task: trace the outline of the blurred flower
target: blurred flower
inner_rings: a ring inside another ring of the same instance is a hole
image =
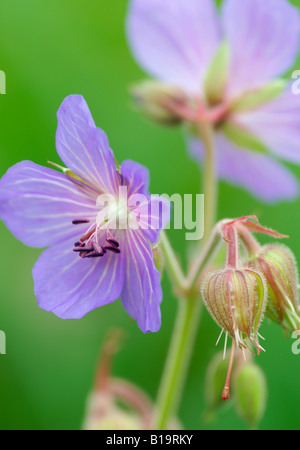
[[[131,92],[137,109],[150,119],[167,125],[176,125],[182,122],[181,114],[176,111],[177,108],[184,107],[186,102],[185,94],[175,87],[167,84],[154,82],[150,81],[146,81],[132,87]]]
[[[286,0],[223,0],[220,18],[213,0],[190,0],[185,2],[181,0],[131,0],[128,17],[127,30],[129,43],[136,59],[147,72],[175,92],[185,93],[186,98],[185,105],[173,102],[173,116],[192,124],[209,122],[214,125],[217,154],[217,167],[219,178],[244,187],[254,195],[268,202],[294,198],[298,195],[298,182],[292,173],[279,162],[278,158],[296,163],[300,162],[299,144],[300,134],[300,103],[287,82],[278,78],[290,68],[298,54],[300,23],[298,10]],[[202,163],[204,153],[203,144],[190,125],[189,144],[192,156]],[[170,117],[170,101],[166,112]],[[154,99],[152,95],[152,108]]]
[[[157,242],[160,230],[169,213],[156,213],[163,199],[148,194],[149,175],[146,168],[132,161],[124,161],[118,171],[105,133],[95,125],[85,100],[80,96],[73,95],[66,98],[59,109],[56,142],[58,153],[68,168],[62,173],[24,161],[12,167],[0,180],[0,217],[15,236],[27,245],[37,247],[50,247],[41,255],[33,270],[36,296],[40,307],[65,319],[80,318],[92,310],[115,300],[120,296],[125,309],[136,321],[143,332],[158,331],[161,323],[160,305],[162,298],[160,275],[154,264],[151,245]],[[142,196],[144,204],[137,207],[137,203],[131,201],[135,196]],[[126,199],[120,197],[121,189],[126,189]],[[110,201],[110,208],[106,207],[104,200]],[[135,226],[129,226],[131,220]]]
[[[146,394],[133,384],[121,379],[113,378],[111,374],[113,357],[118,350],[119,343],[123,333],[119,330],[111,330],[105,338],[97,368],[93,387],[87,401],[86,409],[83,427],[86,430],[135,430],[150,429],[153,418],[153,404]]]

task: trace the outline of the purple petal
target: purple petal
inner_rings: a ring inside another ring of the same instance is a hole
[[[262,85],[268,81],[286,72],[294,62],[298,52],[300,24],[298,10],[286,0],[225,0],[223,8],[223,19],[224,31],[229,41],[231,52],[232,62],[228,88],[230,96],[236,95],[245,90],[249,90]]]
[[[240,186],[248,190],[251,194],[268,203],[273,203],[285,200],[290,200],[296,198],[299,192],[299,187],[297,179],[291,172],[278,162],[271,157],[262,154],[254,153],[238,147],[222,135],[220,134],[216,136],[217,161],[217,169],[219,178],[227,181],[234,185]],[[191,139],[189,143],[192,155],[198,160],[202,162],[204,153],[202,143],[197,139]]]
[[[81,258],[72,251],[73,240],[65,243],[50,248],[44,251],[37,262],[33,270],[33,275],[35,287],[35,292],[39,306],[47,311],[51,311],[61,318],[66,319],[79,319],[91,311],[99,307],[112,302],[118,298],[122,288],[124,277],[124,262],[122,253],[118,254],[108,252],[101,258]]]
[[[133,216],[136,217],[136,222],[139,222],[145,236],[149,239],[151,243],[155,243],[158,239],[159,233],[170,221],[170,202],[165,198],[149,194],[149,172],[147,168],[131,160],[125,160],[121,166],[121,173],[126,179],[128,183],[128,205]]]
[[[142,202],[132,211],[131,210],[131,215],[136,217],[136,221],[139,225],[143,233],[152,244],[157,243],[161,230],[165,228],[167,224],[169,224],[171,217],[171,208],[170,201],[162,196],[151,195],[150,200],[146,199]],[[129,200],[129,208],[136,202],[135,196],[131,196]]]
[[[235,116],[235,120],[255,135],[272,151],[281,158],[296,163],[300,163],[300,153],[299,149],[300,135],[300,100],[298,95],[294,95],[290,86],[285,92],[273,101],[263,106],[256,110],[241,114]]]
[[[80,236],[81,231],[86,229],[86,225],[72,226],[72,219],[89,218],[94,221],[97,213],[96,204],[96,193],[90,188],[54,170],[37,165],[29,161],[23,161],[10,168],[0,181],[0,217],[13,234],[20,240],[27,245],[35,247],[45,247],[59,242],[77,234]]]
[[[149,195],[149,173],[148,169],[144,166],[134,161],[130,160],[124,160],[121,165],[121,175],[127,180],[128,192],[128,196],[138,193],[143,194],[147,196]]]
[[[129,230],[127,234],[126,265],[125,281],[123,289],[121,293],[121,299],[124,307],[128,314],[136,320],[140,329],[145,333],[150,332],[156,332],[160,329],[161,323],[161,319],[160,304],[162,300],[162,291],[160,281],[160,275],[154,264],[152,252],[149,244],[145,236],[139,231],[134,232]]]
[[[199,92],[203,75],[217,48],[220,41],[220,31],[214,2],[210,0],[191,0],[187,1],[179,0],[132,0],[130,6],[127,27],[129,42],[134,55],[143,68],[155,77],[163,81],[171,82],[191,91]]]
[[[108,140],[106,134],[100,129],[96,127],[88,107],[83,97],[78,95],[71,95],[64,100],[57,113],[58,123],[56,138],[57,151],[65,165],[77,175],[103,193],[115,193],[117,189],[117,176],[113,153],[109,146]]]

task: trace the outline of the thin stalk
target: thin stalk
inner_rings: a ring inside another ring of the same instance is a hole
[[[186,298],[179,300],[179,306],[175,325],[166,363],[158,393],[156,421],[154,425],[156,430],[165,430],[173,417],[176,416],[183,392],[192,351],[194,346],[202,309],[202,304],[199,293],[195,293],[198,277],[194,277],[183,279],[182,274],[177,265],[177,260],[163,234],[163,247],[169,271],[172,275],[172,279],[179,281],[178,285],[187,285]],[[203,245],[207,244],[216,219],[217,195],[215,165],[214,138],[212,126],[207,123],[199,125],[199,132],[206,149],[205,162],[203,171],[204,181],[205,207],[205,216],[204,220],[205,224],[204,237],[202,241]],[[204,257],[200,265],[201,270],[197,270],[197,275],[205,266],[209,258]],[[206,253],[210,253],[208,248]]]
[[[185,275],[178,260],[177,256],[174,251],[172,247],[165,231],[161,232],[160,242],[162,250],[163,250],[170,279],[177,289],[182,290],[180,291],[185,291],[187,287],[187,283]]]

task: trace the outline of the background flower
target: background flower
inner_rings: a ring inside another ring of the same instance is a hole
[[[136,59],[147,72],[159,80],[175,85],[189,93],[194,98],[201,97],[208,110],[220,105],[225,110],[216,124],[217,171],[220,178],[245,188],[254,195],[268,202],[295,198],[298,194],[298,182],[295,176],[277,160],[281,159],[300,163],[299,141],[300,135],[300,103],[288,84],[277,92],[278,86],[269,84],[290,69],[298,53],[300,24],[298,11],[285,0],[224,0],[219,13],[213,0],[183,2],[179,0],[167,0],[162,3],[158,0],[132,0],[129,7],[127,30],[130,46]],[[192,156],[202,163],[203,149],[201,141],[193,137],[187,140]],[[222,56],[224,68],[221,64],[221,56],[216,56],[223,42],[228,46],[228,56]],[[266,93],[259,92],[266,86],[269,92],[267,101],[260,100]],[[259,100],[253,107],[253,97]],[[212,65],[215,58],[219,58],[215,63],[215,70]],[[222,82],[225,86],[220,92]],[[249,107],[249,97],[252,103]]]

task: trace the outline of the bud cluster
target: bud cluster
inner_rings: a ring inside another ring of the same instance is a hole
[[[235,347],[253,352],[253,345],[259,354],[263,350],[259,342],[259,328],[264,315],[282,326],[285,332],[292,332],[300,328],[298,288],[298,274],[296,262],[292,253],[287,247],[277,244],[272,244],[261,246],[253,236],[253,232],[262,233],[273,237],[282,239],[288,237],[268,228],[262,227],[255,216],[247,216],[234,220],[224,220],[220,222],[218,228],[222,235],[227,247],[227,255],[224,268],[208,274],[203,280],[201,290],[203,300],[210,314],[225,334],[225,349],[228,336],[232,338],[233,343],[228,372],[222,396],[225,400],[229,398],[230,377],[235,353]],[[240,251],[241,243],[246,251],[246,256],[242,262]]]
[[[232,390],[231,403],[240,418],[246,422],[251,429],[257,428],[262,417],[266,407],[267,391],[266,379],[264,373],[260,367],[254,363],[252,356],[248,353],[246,362],[240,352],[236,352],[232,365]],[[220,352],[213,357],[208,366],[206,374],[205,384],[206,410],[204,418],[209,421],[213,419],[216,413],[223,405],[222,398],[222,394],[227,367],[230,363],[230,357],[227,353],[224,355]]]

